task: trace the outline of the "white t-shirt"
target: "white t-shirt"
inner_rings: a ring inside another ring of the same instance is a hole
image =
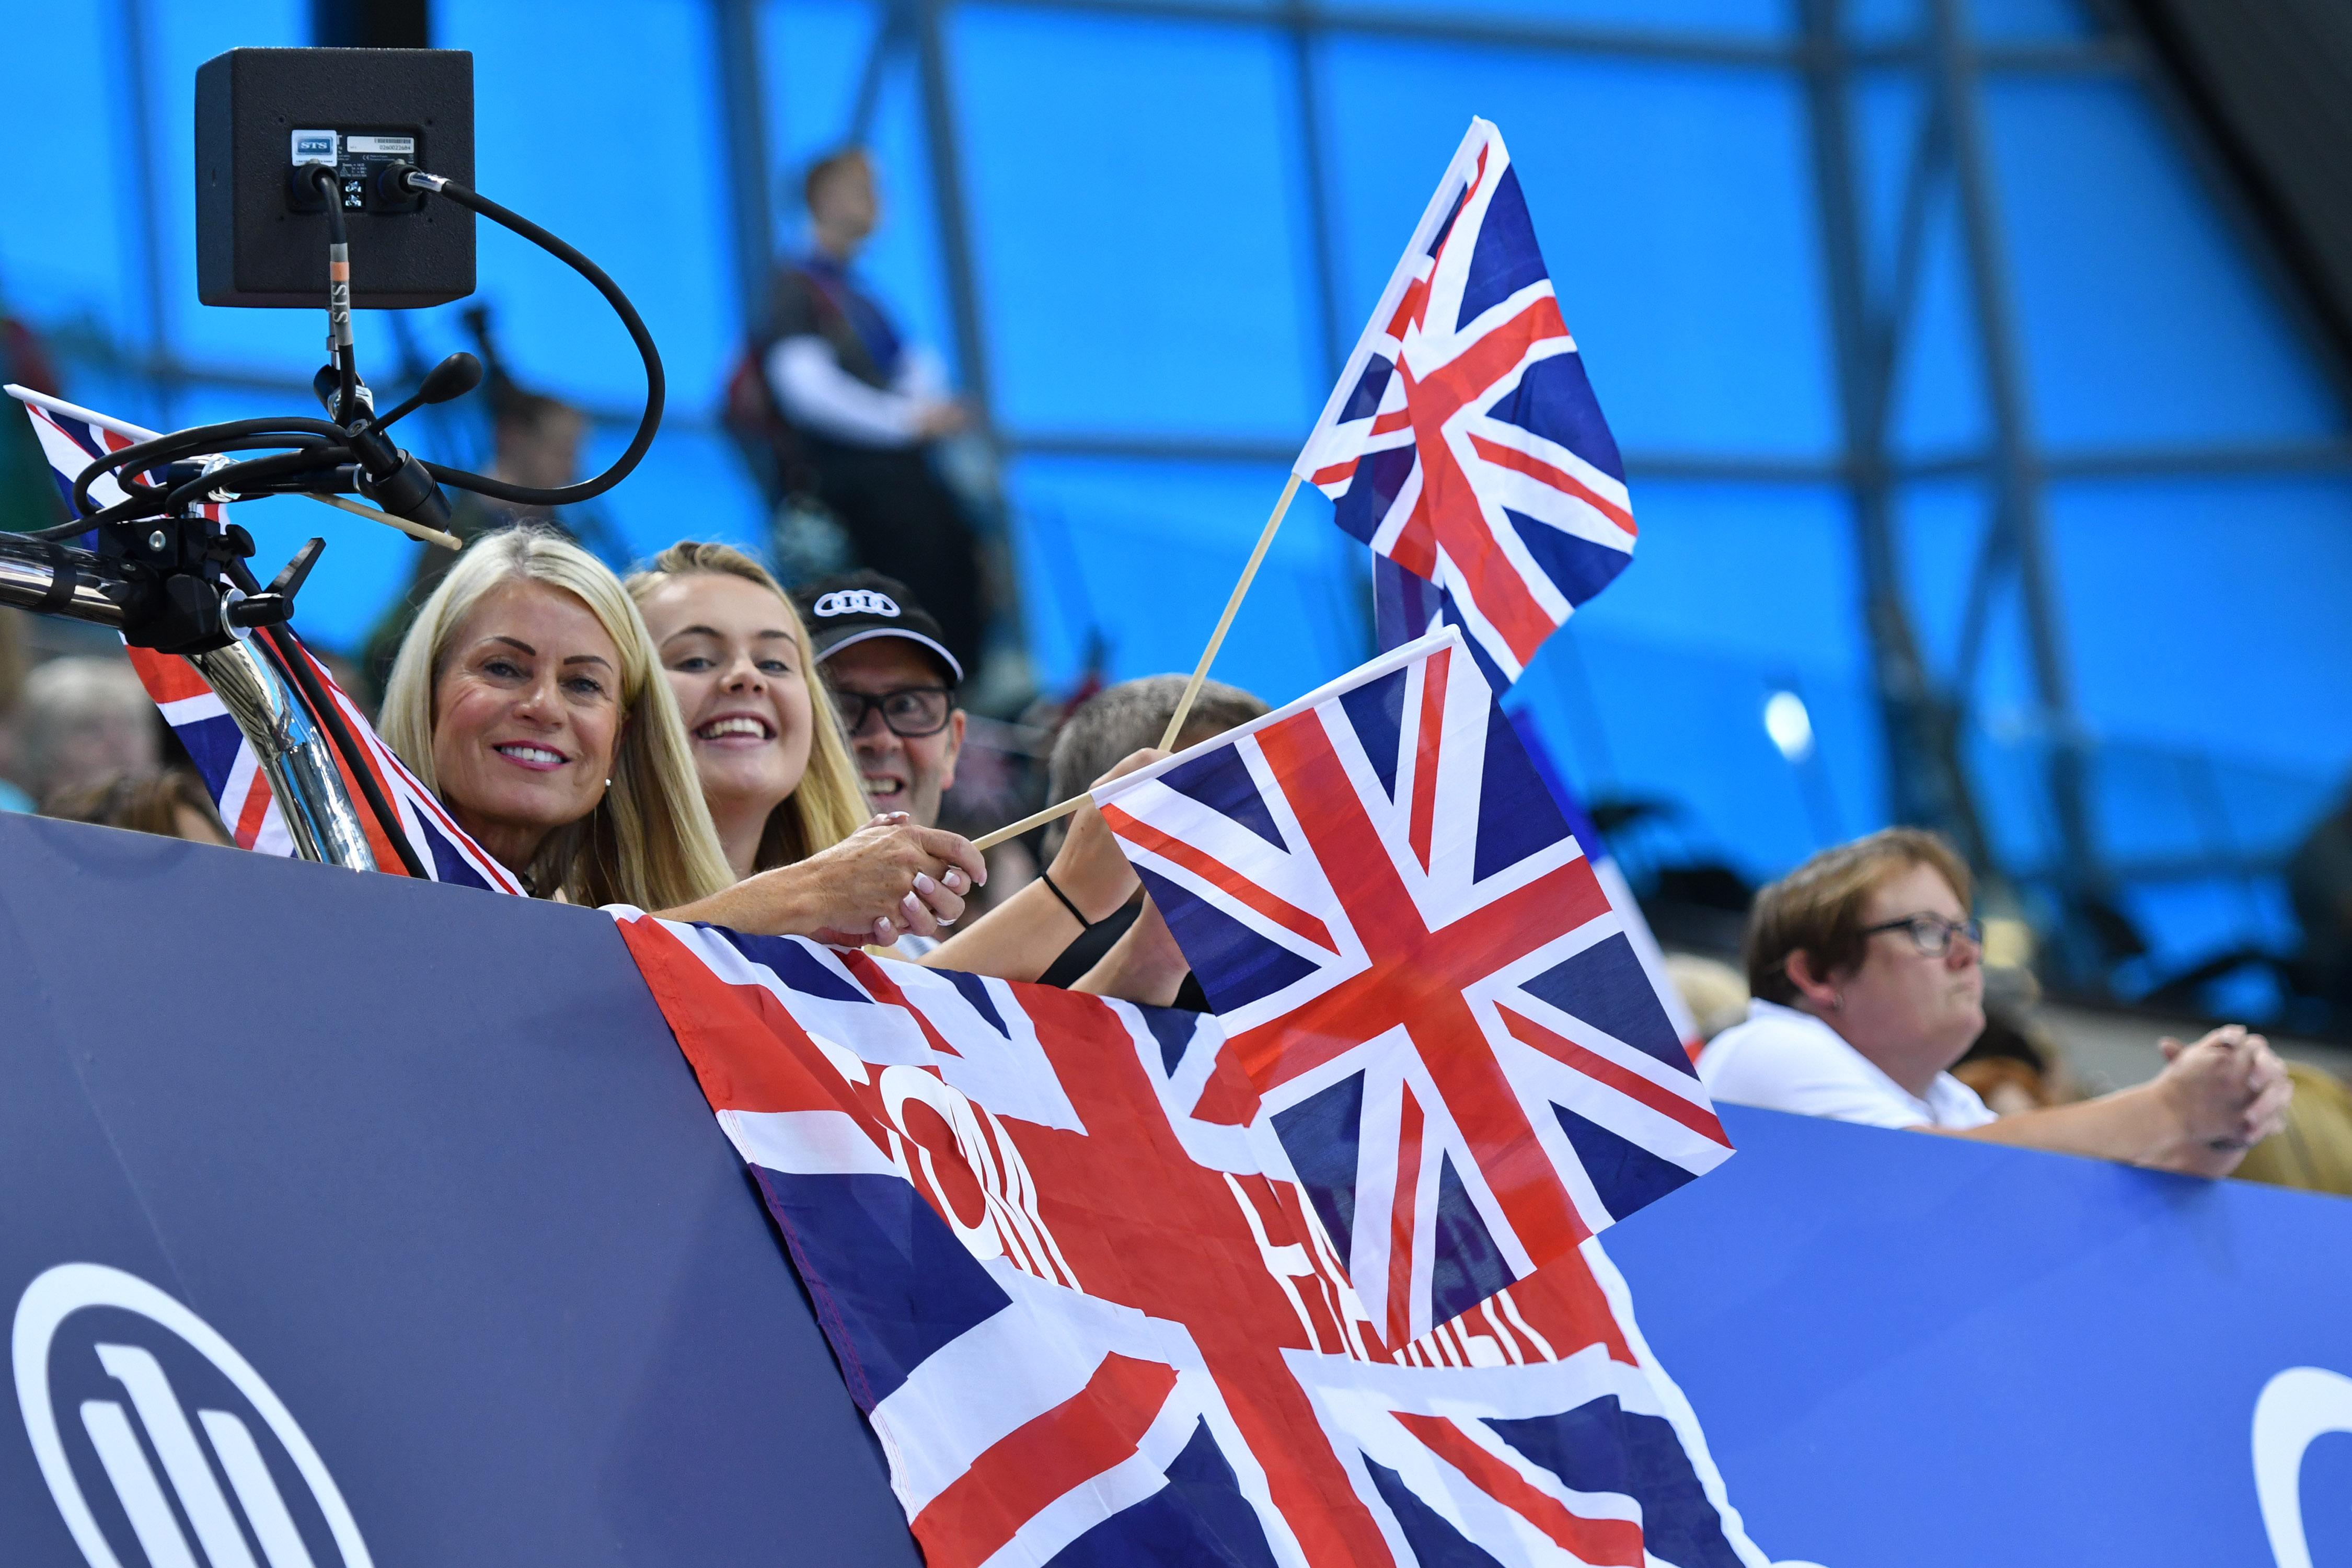
[[[1750,1002],[1748,1020],[1717,1035],[1702,1051],[1697,1065],[1699,1079],[1717,1100],[1890,1128],[1927,1126],[1965,1131],[1997,1120],[1975,1092],[1948,1073],[1939,1073],[1924,1099],[1912,1095],[1821,1020],[1801,1011],[1759,999]]]

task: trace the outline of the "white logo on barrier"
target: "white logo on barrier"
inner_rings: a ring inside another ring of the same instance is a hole
[[[833,591],[820,596],[813,606],[813,613],[821,618],[851,614],[871,614],[896,618],[902,613],[898,605],[888,595],[867,589]]]
[[[92,1347],[100,1365],[130,1399],[130,1412],[117,1400],[89,1399],[79,1405],[79,1419],[151,1568],[193,1568],[197,1560],[174,1514],[173,1496],[212,1568],[257,1568],[237,1513],[271,1568],[318,1568],[250,1428],[237,1413],[203,1407],[192,1422],[153,1352],[136,1345],[100,1342]],[[110,1308],[134,1313],[169,1331],[203,1356],[238,1390],[304,1481],[346,1568],[373,1568],[354,1520],[320,1457],[289,1411],[257,1372],[222,1336],[179,1301],[133,1275],[100,1265],[76,1262],[49,1268],[26,1288],[16,1313],[11,1344],[16,1391],[29,1439],[57,1506],[91,1568],[122,1568],[81,1489],[53,1408],[50,1347],[66,1319],[89,1308]],[[236,1503],[221,1489],[195,1431],[200,1425]],[[140,1427],[164,1473],[158,1478],[140,1441]]]
[[[2295,1367],[2276,1374],[2264,1386],[2254,1409],[2252,1437],[2253,1468],[2259,1505],[2277,1568],[2313,1568],[2302,1515],[2300,1475],[2305,1452],[2321,1435],[2352,1431],[2352,1378],[2317,1367]]]

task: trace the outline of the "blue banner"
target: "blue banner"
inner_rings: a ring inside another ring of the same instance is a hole
[[[606,916],[82,826],[0,816],[0,1284],[24,1437],[0,1436],[0,1558],[33,1564],[915,1563],[884,1469],[754,1194]],[[1774,1561],[1838,1568],[2186,1563],[2352,1568],[2352,1203],[1728,1108],[1737,1158],[1608,1233],[1650,1347],[1695,1406],[1734,1504]]]
[[[84,826],[0,816],[0,1309],[14,1314],[14,1365],[24,1436],[0,1435],[0,1561],[289,1568],[289,1532],[317,1564],[917,1564],[884,1469],[761,1208],[609,920],[602,913]]]
[[[1843,1568],[1984,1568],[1990,1564],[2232,1564],[2352,1568],[2352,1200],[2163,1174],[2085,1160],[1723,1106],[1738,1154],[1717,1172],[1607,1233],[1652,1348],[1694,1405],[1748,1533],[1778,1559]],[[2309,1555],[2272,1554],[2257,1482],[2268,1479],[2273,1526],[2299,1517]]]

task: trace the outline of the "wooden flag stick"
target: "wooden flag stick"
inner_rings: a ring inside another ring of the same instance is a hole
[[[1297,490],[1301,479],[1294,470],[1271,513],[1160,742],[1158,750],[1170,751],[1180,734],[1242,603]],[[972,840],[974,847],[982,851],[1078,810],[1091,796],[1083,793]]]
[[[992,831],[972,841],[974,847],[983,851],[1076,811],[1091,797],[1084,793]]]
[[[453,534],[401,518],[341,497],[313,492],[294,492],[311,500],[392,527],[414,538],[456,552],[463,550],[463,541]]]
[[[1294,469],[1270,515],[1159,743],[1159,750],[1170,751],[1181,732],[1223,640],[1299,486],[1300,476]]]

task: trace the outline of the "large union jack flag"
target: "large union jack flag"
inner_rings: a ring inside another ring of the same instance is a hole
[[[186,659],[146,649],[127,650],[144,687],[184,747],[236,845],[264,853],[291,856],[296,850],[258,757],[219,698]],[[399,819],[396,824],[430,879],[516,895],[524,891],[517,878],[473,841],[376,733],[365,716],[308,649],[290,637],[279,645],[287,657],[301,658],[362,750],[362,763]],[[152,431],[11,384],[5,390],[25,405],[69,508],[73,483],[85,468],[101,456],[156,437]],[[401,875],[404,868],[385,829],[363,805],[361,814],[379,869]],[[101,507],[127,499],[118,484],[108,476],[93,482],[90,494]],[[227,506],[211,503],[197,510],[219,529],[226,527]],[[355,802],[364,801],[349,758],[339,762]]]
[[[1516,680],[1542,641],[1626,565],[1636,536],[1619,454],[1565,325],[1507,148],[1492,123],[1474,120],[1294,468],[1335,500],[1339,525],[1437,592],[1445,621],[1461,626],[1503,685]]]
[[[1760,1568],[1687,1404],[1647,1354],[1621,1281],[1595,1241],[1410,1341],[1390,1341],[1361,1302],[1281,1148],[1192,1109],[1244,1096],[1214,1019],[874,959],[793,939],[755,938],[616,910],[626,942],[782,1231],[854,1396],[882,1442],[894,1488],[929,1567],[1224,1568],[1616,1564],[1628,1568]]]
[[[1625,929],[1455,629],[1448,626],[1209,744],[1104,786],[1095,796],[1216,1008],[1234,1072],[1206,1090],[1194,1115],[1262,1130],[1281,1147],[1358,1292],[1391,1343],[1417,1337],[1573,1249],[1589,1236],[1718,1163],[1731,1150]]]

